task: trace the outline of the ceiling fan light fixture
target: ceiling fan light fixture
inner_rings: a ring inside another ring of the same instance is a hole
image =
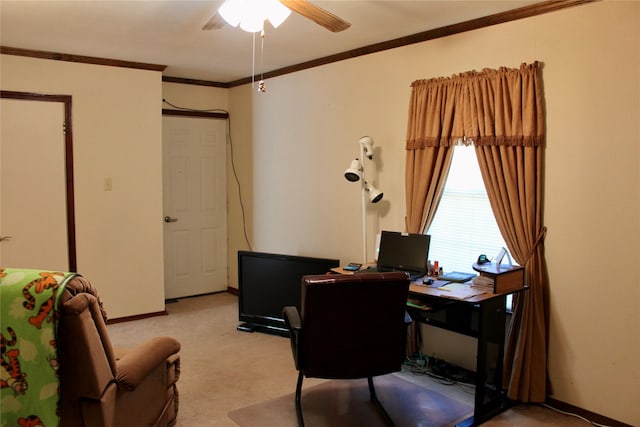
[[[226,0],[219,9],[218,12],[226,22],[235,27],[239,24],[240,28],[248,32],[257,32],[263,30],[264,21],[268,20],[275,29],[290,15],[291,11],[277,0]]]
[[[242,18],[240,22],[240,28],[245,31],[253,33],[258,32],[263,30],[264,20],[262,17],[255,13],[246,13]]]
[[[244,1],[240,0],[226,0],[220,7],[218,10],[219,15],[230,25],[234,27],[238,26],[240,22],[242,17],[242,13],[244,5]]]
[[[268,19],[272,26],[275,28],[279,27],[288,17],[291,13],[291,10],[286,7],[281,3],[277,0],[272,0],[264,3],[264,7],[266,19]]]

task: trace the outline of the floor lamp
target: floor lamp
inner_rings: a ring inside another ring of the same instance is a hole
[[[368,263],[367,252],[367,238],[366,215],[366,207],[367,193],[370,203],[378,203],[383,197],[383,193],[378,190],[372,185],[367,182],[365,178],[365,158],[369,160],[373,160],[373,139],[368,136],[364,136],[359,140],[360,152],[360,156],[352,161],[349,167],[345,172],[344,177],[351,182],[361,182],[361,200],[363,251],[363,264]]]

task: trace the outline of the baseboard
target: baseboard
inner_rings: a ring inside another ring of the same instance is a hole
[[[113,319],[107,319],[107,325],[131,321],[160,316],[168,315],[168,312],[165,310],[157,312],[122,317]]]
[[[148,313],[130,316],[128,316],[112,319],[108,319],[106,323],[108,324],[112,324],[125,322],[166,315],[168,315],[168,311],[164,310],[158,312]],[[208,293],[189,296],[187,297],[183,297],[165,301],[166,302],[175,302],[183,298],[191,298],[215,294],[221,292],[211,292],[213,293]],[[227,292],[237,296],[238,294],[238,288],[228,287]]]
[[[593,423],[615,427],[633,427],[633,426],[587,410],[549,397],[547,397],[545,403],[560,411],[577,415],[586,419]]]

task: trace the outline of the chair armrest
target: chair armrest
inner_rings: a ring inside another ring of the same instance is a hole
[[[301,327],[302,329],[301,320],[297,308],[294,306],[286,306],[283,310],[283,315],[285,323],[290,333],[290,339],[292,354],[296,368],[296,369],[300,370],[301,350],[300,343]]]
[[[117,363],[116,383],[121,387],[128,391],[132,391],[160,364],[164,364],[170,356],[179,352],[180,348],[180,343],[172,337],[155,337],[145,342],[124,354],[122,358]]]

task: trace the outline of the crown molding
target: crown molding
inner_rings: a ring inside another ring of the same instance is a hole
[[[166,65],[161,65],[112,59],[61,53],[36,50],[17,48],[5,46],[0,46],[0,54],[12,55],[70,62],[120,67],[164,72],[167,67]]]
[[[519,8],[455,24],[450,25],[383,42],[378,43],[266,72],[261,74],[260,79],[271,78],[344,60],[436,39],[522,19],[549,13],[576,6],[596,2],[602,0],[549,0]],[[0,53],[4,54],[92,64],[159,71],[164,71],[168,66],[161,65],[85,56],[0,46]],[[162,76],[164,82],[225,88],[230,88],[250,83],[258,76],[251,76],[225,83],[169,76]]]
[[[267,79],[344,60],[418,43],[445,37],[504,23],[544,14],[584,4],[596,2],[602,0],[550,0],[499,13],[446,26],[387,41],[374,44],[290,66],[267,72],[261,74],[259,79]],[[228,87],[234,87],[250,83],[257,78],[249,76],[241,79],[229,82]]]

